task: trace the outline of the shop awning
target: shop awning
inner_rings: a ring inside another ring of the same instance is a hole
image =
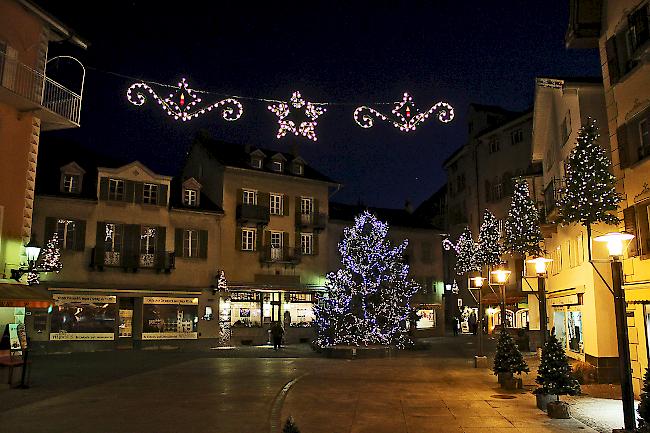
[[[45,288],[29,286],[21,284],[16,284],[0,282],[0,307],[18,307],[41,308],[48,308],[52,303],[52,299],[49,292]]]

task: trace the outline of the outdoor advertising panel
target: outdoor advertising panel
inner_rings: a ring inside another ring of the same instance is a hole
[[[64,294],[54,294],[53,298],[55,305],[52,311],[50,340],[114,340],[117,310],[116,305],[116,296]]]
[[[198,304],[198,298],[145,297],[143,299],[143,325],[142,340],[173,339],[198,339],[197,325],[199,317]]]

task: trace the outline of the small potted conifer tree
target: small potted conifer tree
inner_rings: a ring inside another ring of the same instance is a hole
[[[289,416],[286,421],[283,428],[282,433],[300,433],[300,431],[296,425],[292,416]]]
[[[514,378],[514,374],[519,374],[530,371],[521,353],[517,347],[513,339],[506,330],[501,330],[497,344],[497,349],[494,361],[493,371],[502,387],[510,389],[518,388],[522,388],[522,382],[521,378]]]
[[[537,376],[536,381],[540,386],[534,391],[537,401],[537,407],[546,411],[551,418],[570,418],[568,403],[560,401],[559,397],[562,395],[576,395],[580,393],[580,386],[578,382],[572,375],[570,366],[563,347],[555,335],[550,335],[542,350],[542,357]]]

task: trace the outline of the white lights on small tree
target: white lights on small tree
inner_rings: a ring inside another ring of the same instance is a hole
[[[220,270],[217,282],[217,288],[223,297],[220,300],[219,323],[220,337],[220,345],[226,345],[230,343],[232,335],[231,324],[231,310],[230,297],[227,280],[224,271]]]
[[[478,245],[476,256],[476,263],[480,266],[495,266],[501,264],[503,261],[501,257],[502,251],[502,247],[500,244],[500,233],[498,220],[487,208],[484,212],[483,221],[479,230]]]
[[[224,119],[228,121],[234,121],[240,118],[243,113],[243,107],[241,103],[233,98],[227,98],[212,104],[198,108],[197,105],[203,101],[197,94],[197,91],[191,89],[184,77],[178,84],[178,86],[173,88],[177,89],[175,93],[170,93],[168,97],[162,98],[147,84],[143,82],[136,83],[130,86],[127,91],[127,99],[133,104],[137,106],[142,106],[146,100],[146,92],[151,95],[156,102],[160,105],[167,114],[177,120],[188,121],[213,110],[221,110],[221,114]]]
[[[408,93],[404,93],[402,101],[395,102],[395,106],[392,112],[394,118],[392,119],[378,111],[368,106],[359,106],[354,112],[354,118],[357,124],[364,128],[371,128],[374,124],[373,116],[382,120],[391,122],[395,128],[405,132],[414,131],[419,124],[425,120],[432,114],[436,115],[439,121],[443,123],[447,123],[452,121],[454,117],[454,110],[452,106],[445,102],[439,102],[434,105],[428,110],[423,112],[419,112]]]
[[[290,102],[279,102],[273,105],[269,105],[268,109],[274,113],[278,118],[279,129],[277,134],[277,138],[283,137],[288,133],[292,133],[297,136],[303,136],[311,140],[317,141],[315,129],[318,117],[327,110],[320,104],[305,101],[299,91],[293,93]],[[288,118],[293,111],[304,110],[304,115],[309,120],[301,121],[295,121]]]
[[[530,197],[528,183],[522,178],[515,180],[513,195],[505,226],[504,248],[507,252],[523,257],[527,255],[532,256],[540,256],[543,252],[541,245],[543,241],[539,223],[539,216],[534,200]]]
[[[63,266],[61,260],[58,236],[57,232],[54,232],[51,239],[47,243],[46,247],[41,252],[39,259],[39,263],[34,264],[34,269],[27,273],[27,285],[33,285],[40,283],[39,273],[44,272],[55,272],[57,273],[61,271]]]

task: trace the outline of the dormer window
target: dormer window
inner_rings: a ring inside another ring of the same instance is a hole
[[[80,175],[64,174],[63,179],[63,192],[70,193],[79,193],[79,185]]]
[[[291,170],[293,174],[298,175],[303,175],[304,173],[304,169],[305,163],[304,159],[298,156],[292,160],[291,163]]]
[[[273,161],[272,164],[272,170],[278,172],[282,172],[283,170],[283,165],[282,161]]]
[[[76,163],[72,162],[64,166],[60,167],[60,171],[61,175],[60,180],[60,191],[67,194],[79,194],[81,191],[81,187],[85,170]]]
[[[260,169],[262,168],[262,159],[260,158],[253,157],[251,160],[251,165],[253,168]]]
[[[184,190],[183,201],[184,205],[189,206],[197,206],[197,190],[193,189],[186,189]]]

